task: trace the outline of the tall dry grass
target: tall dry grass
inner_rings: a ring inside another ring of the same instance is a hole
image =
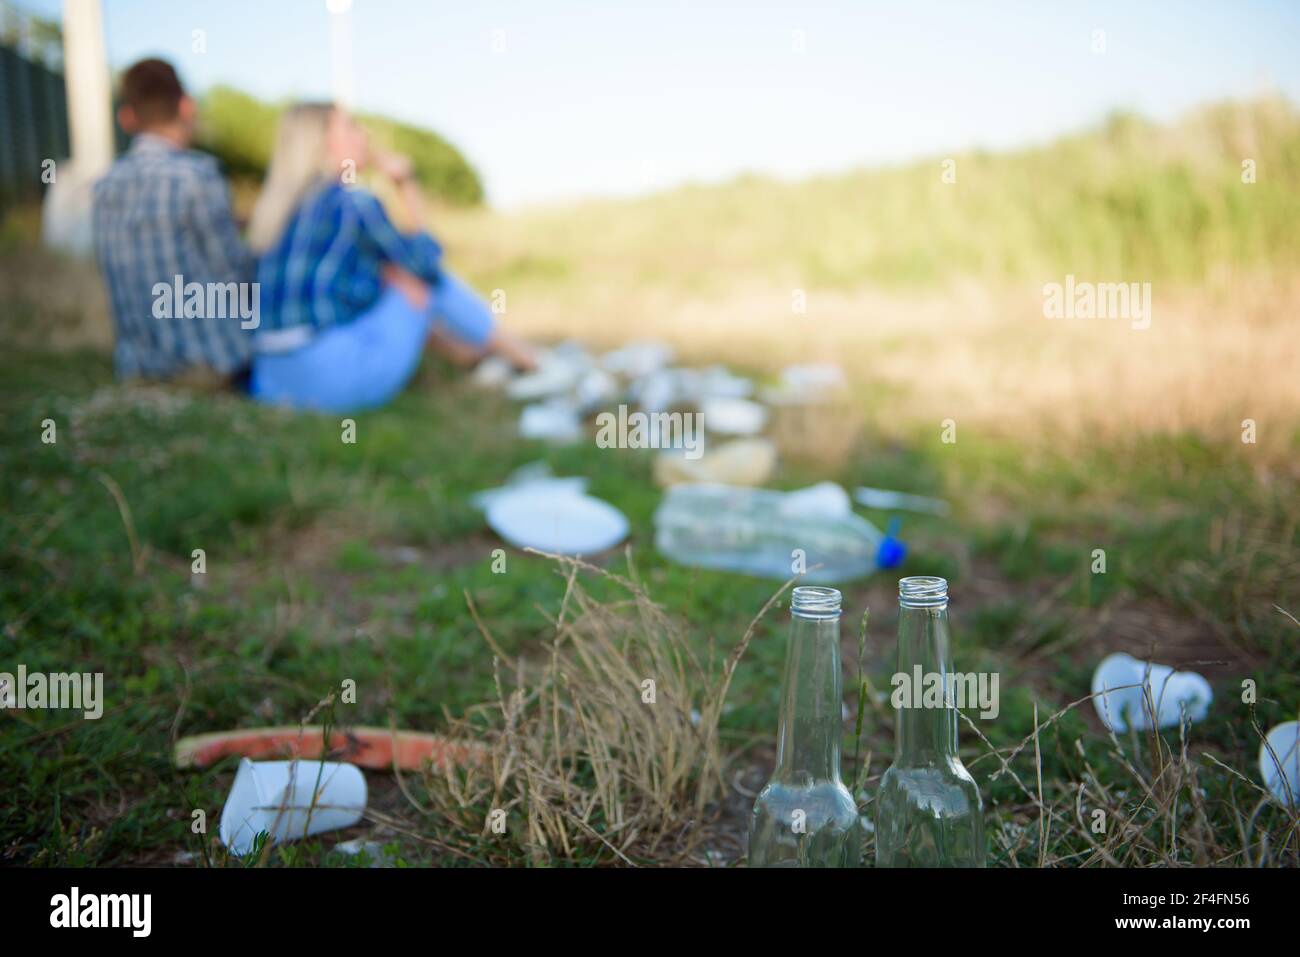
[[[450,734],[483,744],[487,756],[481,763],[432,771],[427,780],[430,813],[442,821],[441,834],[463,834],[462,853],[483,863],[699,863],[724,790],[723,769],[727,758],[719,741],[718,724],[731,680],[758,622],[785,588],[776,593],[725,657],[702,651],[681,625],[652,600],[634,574],[626,578],[571,558],[552,556],[567,581],[549,645],[515,657],[502,651],[466,595],[483,637],[493,652],[497,698],[452,721]],[[598,601],[584,588],[580,574],[598,575],[616,587],[620,597]]]

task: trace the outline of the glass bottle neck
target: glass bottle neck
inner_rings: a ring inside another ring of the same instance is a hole
[[[781,717],[775,778],[787,782],[807,783],[813,780],[840,780],[840,741],[843,719],[838,616],[811,618],[795,614],[792,618],[782,690]]]
[[[898,673],[910,693],[895,701],[896,713],[896,766],[923,766],[943,763],[957,756],[957,714],[953,703],[950,666],[947,607],[910,607],[900,606],[898,645]],[[903,690],[895,680],[895,696]]]

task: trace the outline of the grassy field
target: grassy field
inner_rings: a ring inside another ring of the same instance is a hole
[[[1298,818],[1262,798],[1255,764],[1260,732],[1300,709],[1299,611],[1300,419],[1294,326],[1300,125],[1288,107],[1265,104],[1207,112],[1170,131],[1128,121],[1039,151],[1005,157],[958,157],[958,184],[941,184],[938,163],[788,186],[752,180],[635,201],[516,213],[447,213],[438,225],[458,270],[509,295],[507,320],[541,337],[576,335],[598,345],[653,334],[761,377],[793,358],[836,358],[852,375],[852,399],[784,434],[779,488],[828,479],[946,496],[954,516],[905,521],[911,552],[901,573],[949,577],[957,668],[1001,673],[1001,715],[962,726],[962,756],[983,790],[993,866],[1293,865],[1300,863]],[[98,722],[51,710],[0,714],[0,862],[32,864],[368,864],[333,850],[337,840],[365,836],[394,864],[733,864],[743,859],[748,807],[770,770],[788,610],[781,599],[748,630],[780,585],[671,565],[653,551],[650,454],[581,444],[557,450],[515,438],[516,407],[434,362],[390,409],[356,416],[357,442],[344,444],[338,418],[290,415],[230,397],[114,383],[93,274],[31,249],[30,221],[15,217],[0,237],[0,323],[11,346],[0,359],[0,621],[0,669],[103,671],[108,704]],[[169,752],[179,735],[307,719],[341,725],[393,725],[476,736],[499,762],[477,776],[368,774],[372,800],[363,826],[228,860],[212,840],[234,763],[199,772],[175,770]],[[511,550],[504,574],[493,572],[495,540],[467,499],[541,457],[560,475],[583,475],[633,522],[629,546],[581,570]],[[1182,734],[1108,736],[1085,697],[1096,660],[1114,650],[1202,671],[1216,689],[1209,718]],[[1041,285],[1069,274],[1155,284],[1153,327],[1054,326],[1041,315]],[[893,670],[896,574],[886,573],[845,588],[846,702],[855,710],[857,673],[880,693]],[[869,798],[894,749],[888,702],[869,695],[859,765],[846,721],[845,770]],[[653,720],[618,704],[617,662],[663,680]],[[1236,136],[1258,149],[1260,182],[1241,185]],[[874,622],[860,653],[855,621],[868,606]],[[486,827],[493,808],[508,810],[505,835]],[[1258,421],[1259,442],[1241,442],[1241,419]],[[957,420],[958,442],[940,441],[941,419]],[[206,810],[210,834],[192,833],[193,810]],[[790,311],[793,289],[807,290],[807,314]],[[1091,573],[1095,548],[1106,549],[1107,573]],[[346,680],[357,682],[355,705],[337,699]],[[44,419],[57,423],[57,443],[41,443]],[[191,574],[195,548],[206,551],[206,574]],[[1244,679],[1259,687],[1254,705],[1241,700]]]
[[[1259,443],[1274,458],[1293,450],[1300,413],[1300,342],[1292,331],[1300,297],[1300,113],[1284,100],[1206,107],[1169,128],[1118,115],[1101,128],[1018,153],[955,155],[894,169],[857,171],[789,185],[753,177],[718,187],[694,187],[632,201],[604,201],[504,216],[448,210],[439,220],[455,265],[484,288],[504,291],[510,319],[524,331],[610,344],[633,333],[672,340],[685,354],[767,368],[802,359],[837,361],[871,393],[875,428],[900,431],[953,418],[1001,438],[1057,441],[1196,431],[1216,441],[1238,434],[1243,417],[1273,423],[1259,432]],[[1121,320],[1044,320],[1043,285],[1071,275],[1085,281],[1151,283],[1151,327],[1137,331]],[[955,182],[944,182],[945,159],[952,159]],[[1247,160],[1255,181],[1242,182]]]

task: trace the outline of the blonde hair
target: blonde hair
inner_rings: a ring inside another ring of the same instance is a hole
[[[250,220],[248,238],[254,252],[263,253],[277,242],[290,218],[313,187],[326,176],[326,146],[329,123],[335,108],[331,103],[303,103],[287,108],[279,122],[275,145],[267,175]]]

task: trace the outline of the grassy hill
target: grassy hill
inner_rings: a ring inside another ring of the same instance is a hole
[[[1126,114],[1051,144],[1009,152],[955,154],[956,182],[944,182],[944,156],[893,168],[855,171],[791,184],[752,176],[718,186],[692,186],[633,200],[606,200],[511,212],[444,212],[434,227],[448,243],[452,263],[487,290],[502,289],[510,306],[505,320],[536,336],[575,336],[602,343],[649,335],[667,339],[693,358],[739,361],[765,369],[800,360],[836,360],[872,395],[876,418],[884,427],[931,427],[956,413],[981,430],[1056,436],[1060,431],[1197,432],[1216,441],[1236,441],[1244,418],[1272,423],[1260,445],[1284,456],[1300,436],[1300,350],[1291,327],[1300,294],[1300,116],[1288,101],[1267,100],[1206,106],[1165,127]],[[1043,313],[1043,285],[1071,275],[1090,282],[1152,283],[1153,324],[1144,332],[1115,321],[1051,321]],[[1253,161],[1255,182],[1242,181],[1246,161]]]
[[[1165,127],[1117,113],[1101,126],[1046,145],[1007,153],[955,153],[892,168],[863,170],[788,184],[750,175],[723,186],[694,186],[631,201],[600,201],[527,212],[484,227],[505,230],[511,242],[494,241],[485,267],[504,278],[555,278],[613,271],[626,280],[649,280],[705,290],[748,276],[775,278],[787,286],[847,288],[861,283],[916,286],[960,275],[991,279],[1033,278],[1066,272],[1116,278],[1197,280],[1221,266],[1296,267],[1300,257],[1300,113],[1285,99],[1211,105]],[[1243,163],[1254,160],[1256,182],[1243,183]],[[945,159],[955,160],[956,182],[943,181]]]

